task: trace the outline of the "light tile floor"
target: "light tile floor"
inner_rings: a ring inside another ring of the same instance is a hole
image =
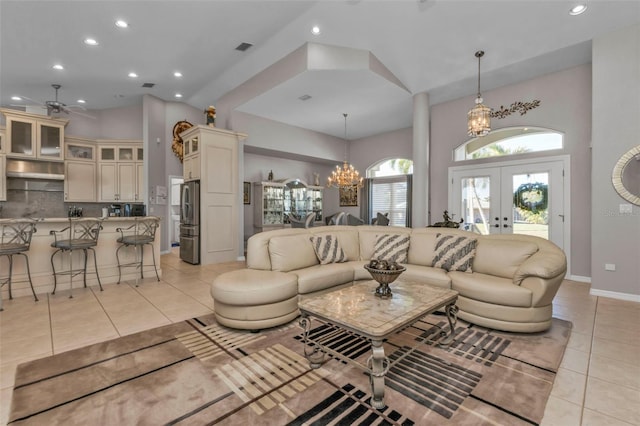
[[[213,302],[209,293],[209,285],[218,274],[245,266],[242,262],[202,266],[195,266],[182,262],[176,252],[162,256],[163,277],[159,284],[154,278],[141,281],[137,287],[134,282],[105,285],[103,293],[93,287],[74,291],[74,299],[69,299],[64,291],[42,297],[38,303],[28,296],[5,301],[5,309],[0,314],[0,426],[7,422],[15,370],[19,363],[43,357],[106,340],[213,312]],[[640,425],[640,304],[589,295],[589,284],[564,281],[554,301],[554,316],[574,322],[574,328],[550,397],[542,424],[563,426],[580,425]]]

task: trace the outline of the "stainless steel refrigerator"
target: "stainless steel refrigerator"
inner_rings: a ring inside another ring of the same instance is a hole
[[[191,181],[181,184],[180,211],[180,258],[186,262],[193,264],[200,264],[200,258],[200,185],[199,181]]]

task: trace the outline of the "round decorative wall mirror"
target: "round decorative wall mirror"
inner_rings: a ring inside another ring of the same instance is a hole
[[[621,197],[634,204],[640,205],[640,145],[632,148],[620,158],[614,167],[612,175],[612,182],[615,189]]]

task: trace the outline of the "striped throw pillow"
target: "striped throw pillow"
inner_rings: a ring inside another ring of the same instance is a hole
[[[391,262],[404,263],[408,263],[408,252],[410,239],[409,235],[391,234],[385,234],[381,235],[377,235],[373,254],[371,259],[384,260]]]
[[[454,235],[436,234],[435,254],[432,266],[444,269],[448,271],[455,271],[472,272],[472,266],[476,251],[477,239],[458,235]]]
[[[348,260],[335,235],[326,235],[322,236],[313,236],[309,238],[318,259],[321,264],[338,263],[345,262]]]

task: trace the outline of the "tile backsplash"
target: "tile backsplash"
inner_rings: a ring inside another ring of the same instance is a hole
[[[107,203],[64,203],[64,181],[31,180],[11,178],[7,180],[7,201],[0,203],[0,218],[19,218],[23,217],[44,218],[67,217],[70,207],[76,206],[83,208],[83,216],[90,217],[98,217],[102,215],[101,207],[107,207]]]

